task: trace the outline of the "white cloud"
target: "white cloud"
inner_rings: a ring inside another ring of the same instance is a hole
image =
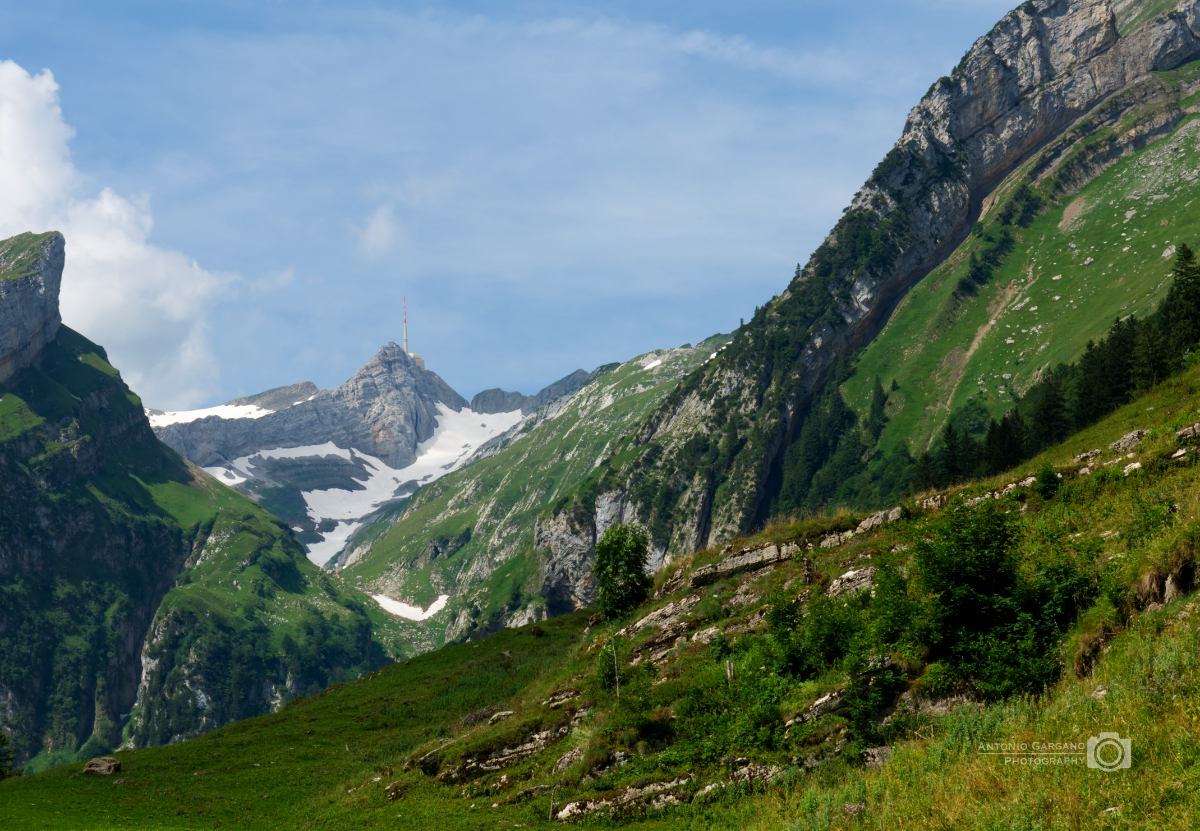
[[[360,246],[363,253],[369,257],[377,257],[392,251],[402,232],[396,224],[393,205],[389,203],[380,206],[370,217],[365,227],[360,234]]]
[[[271,292],[291,288],[295,283],[295,271],[294,267],[289,267],[280,271],[265,276],[256,281],[253,285],[253,289],[258,292]]]
[[[58,96],[58,86],[49,70],[32,75],[10,60],[0,62],[0,199],[0,238],[27,231],[60,230],[67,239],[67,255],[61,297],[63,322],[104,346],[130,386],[152,405],[177,409],[203,402],[216,388],[219,371],[209,345],[205,319],[223,289],[237,279],[232,275],[210,272],[179,252],[162,249],[147,241],[154,222],[146,199],[127,199],[106,188],[96,194],[87,180],[73,165],[68,144],[75,134],[63,117]]]

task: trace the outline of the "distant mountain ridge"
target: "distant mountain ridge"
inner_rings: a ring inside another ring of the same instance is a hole
[[[311,393],[312,384],[280,388],[229,403],[262,406],[262,402],[286,402],[286,394],[310,395],[287,406],[255,418],[224,418],[214,415],[192,421],[172,423],[156,429],[161,440],[203,468],[221,465],[264,448],[303,447],[331,442],[340,448],[353,448],[377,457],[395,469],[403,468],[415,462],[418,444],[431,438],[437,426],[437,403],[457,412],[468,406],[466,401],[434,373],[418,366],[396,343],[389,343],[368,363],[335,390]]]
[[[525,396],[518,392],[508,392],[498,388],[481,391],[470,401],[470,408],[475,412],[485,414],[508,412],[519,410],[525,415],[530,415],[549,402],[578,388],[588,381],[591,376],[587,371],[580,369],[530,396]]]
[[[250,496],[294,527],[315,562],[328,565],[355,533],[375,515],[460,466],[534,412],[593,378],[595,374],[580,369],[530,396],[498,389],[483,391],[469,404],[435,373],[424,368],[392,342],[347,381],[332,391],[320,391],[310,382],[276,388],[203,410],[178,413],[149,410],[158,438],[223,482]]]

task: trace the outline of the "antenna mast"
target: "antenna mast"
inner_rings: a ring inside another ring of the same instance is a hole
[[[404,351],[407,356],[408,354],[407,321],[406,302],[406,297],[403,298],[404,308],[403,318],[404,324]]]

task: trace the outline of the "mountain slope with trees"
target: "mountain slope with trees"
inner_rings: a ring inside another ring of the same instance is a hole
[[[837,389],[853,377],[859,351],[878,337],[898,308],[932,284],[966,296],[986,285],[1004,285],[997,272],[1010,266],[1020,230],[1043,214],[1048,198],[1080,190],[1114,161],[1170,134],[1192,104],[1195,83],[1190,69],[1164,79],[1200,54],[1198,4],[1187,0],[1127,31],[1119,27],[1146,10],[1140,4],[1124,4],[1119,18],[1108,0],[1040,0],[1021,4],[974,44],[950,76],[938,80],[910,115],[902,137],[876,169],[825,242],[797,272],[785,291],[757,310],[720,358],[688,377],[654,413],[639,432],[592,476],[598,500],[581,499],[559,512],[580,518],[573,546],[602,531],[607,517],[594,506],[620,504],[622,515],[647,526],[660,556],[679,556],[750,531],[773,517],[837,504],[885,504],[908,488],[922,447],[903,446],[904,426],[881,427],[912,391],[883,372],[862,371],[849,406]],[[924,303],[923,313],[908,317],[913,326],[942,325],[931,339],[941,338],[955,319]],[[921,377],[931,397],[944,386],[933,363]],[[921,407],[905,405],[905,419],[920,419]],[[975,303],[973,316],[985,315],[986,303]],[[963,272],[947,284],[948,269]],[[958,343],[947,337],[943,351]]]
[[[707,549],[658,574],[648,603],[600,622],[583,611],[428,653],[254,719],[170,747],[118,752],[120,782],[81,775],[82,764],[0,783],[0,820],[40,827],[286,827],[355,828],[375,823],[444,830],[504,825],[722,829],[1021,828],[1034,804],[1076,827],[1189,828],[1200,806],[1200,661],[1195,646],[1200,543],[1200,366],[1169,380],[1029,463],[1051,472],[1054,489],[1022,469],[909,502],[889,516],[844,515],[779,525],[724,549]],[[1087,738],[1114,731],[1132,742],[1131,766],[1108,772],[1087,766]],[[1021,744],[1056,743],[1045,755],[1012,752]]]

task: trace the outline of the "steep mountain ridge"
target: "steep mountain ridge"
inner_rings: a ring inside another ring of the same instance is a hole
[[[900,139],[864,185],[830,235],[782,293],[760,309],[721,356],[687,379],[655,412],[636,436],[593,475],[597,492],[558,512],[573,517],[576,533],[558,534],[560,551],[584,547],[613,520],[636,521],[650,528],[657,550],[670,556],[687,553],[748,531],[767,518],[784,479],[786,450],[799,436],[810,404],[823,387],[839,353],[860,349],[876,337],[906,292],[961,245],[1001,182],[1091,112],[1153,71],[1170,70],[1200,54],[1198,3],[1187,0],[1122,36],[1108,0],[1040,0],[1021,4],[974,44],[950,76],[938,80],[910,114]]]
[[[898,381],[880,444],[886,450],[905,442],[914,456],[928,448],[954,412],[968,429],[978,430],[980,412],[999,417],[1053,366],[1078,359],[1089,341],[1098,340],[1118,317],[1148,317],[1166,293],[1176,244],[1200,239],[1200,216],[1193,210],[1199,149],[1196,93],[1200,92],[1200,63],[1193,62],[1174,72],[1151,75],[1110,101],[1046,151],[1056,164],[1027,163],[999,189],[1005,195],[1030,180],[1054,186],[1045,193],[1055,199],[1043,213],[1011,228],[1015,248],[998,265],[992,280],[972,295],[956,288],[987,243],[975,235],[904,299],[879,337],[860,353],[856,373],[844,386],[849,405],[864,413],[874,378]],[[990,229],[996,207],[981,218]]]
[[[26,252],[0,283],[0,319],[6,321],[3,360],[16,369],[0,387],[0,729],[11,738],[20,760],[46,766],[105,751],[123,742],[139,746],[169,742],[281,706],[286,700],[358,674],[385,660],[361,593],[339,587],[307,562],[291,531],[247,499],[226,489],[156,440],[139,398],[124,384],[102,348],[60,323],[57,302],[66,246],[62,234],[24,235],[0,242],[0,252]],[[388,619],[377,614],[379,628],[388,629]],[[309,652],[324,650],[315,662]]]

